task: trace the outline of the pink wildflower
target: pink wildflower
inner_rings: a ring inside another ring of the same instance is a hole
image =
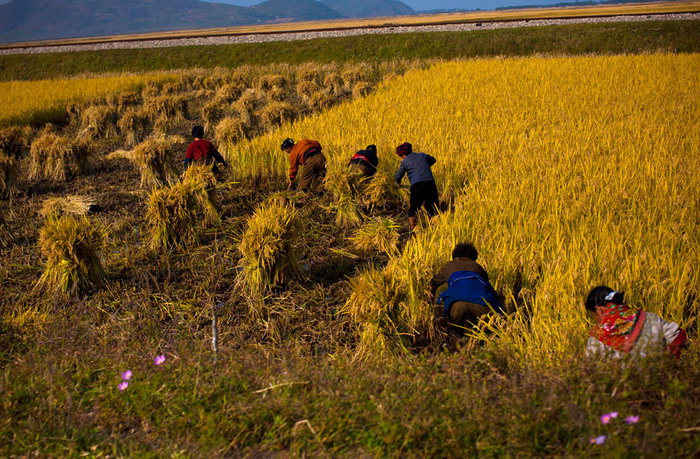
[[[600,445],[605,443],[606,437],[605,435],[600,435],[602,436],[592,437],[589,439],[590,444]]]
[[[123,381],[127,381],[131,379],[133,375],[132,371],[130,370],[126,370],[126,371],[121,373],[121,377]]]
[[[607,424],[613,419],[618,417],[618,412],[610,412],[612,413],[608,413],[601,415],[600,419],[603,424]]]
[[[166,360],[166,356],[164,355],[157,355],[154,360],[154,364],[158,366],[163,364]]]
[[[122,381],[118,386],[118,390],[122,391],[126,390],[129,385],[129,382],[127,381]]]
[[[640,416],[629,416],[625,418],[625,420],[626,424],[630,425],[638,422],[640,418]]]

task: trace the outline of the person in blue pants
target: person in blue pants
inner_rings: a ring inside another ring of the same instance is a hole
[[[430,285],[433,299],[438,288],[446,283],[448,288],[440,294],[437,302],[442,304],[440,312],[450,326],[450,329],[461,334],[466,328],[475,324],[481,316],[492,311],[501,312],[502,305],[497,293],[489,282],[488,274],[480,264],[476,262],[478,255],[476,248],[470,243],[460,243],[455,246],[452,255],[452,260],[444,265],[441,269],[431,280]]]

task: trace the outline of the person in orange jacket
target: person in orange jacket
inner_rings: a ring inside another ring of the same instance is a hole
[[[289,178],[288,189],[292,190],[296,188],[295,180],[299,173],[299,187],[302,191],[306,191],[316,189],[320,184],[324,178],[326,173],[326,159],[321,151],[322,147],[318,141],[312,140],[304,139],[296,143],[292,139],[286,138],[281,145],[281,149],[289,154]]]

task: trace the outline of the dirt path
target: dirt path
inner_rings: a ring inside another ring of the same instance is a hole
[[[452,24],[379,27],[279,33],[265,33],[219,36],[129,41],[72,45],[43,46],[7,49],[0,49],[0,55],[21,54],[30,54],[119,49],[158,48],[184,46],[215,45],[284,41],[305,40],[377,34],[410,33],[419,32],[452,32],[530,27],[571,24],[595,23],[635,22],[658,20],[700,20],[700,13],[675,13],[673,14],[627,15],[603,17],[591,17],[556,19],[542,19],[488,22],[472,22]]]

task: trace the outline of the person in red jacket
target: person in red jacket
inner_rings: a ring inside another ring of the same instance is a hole
[[[326,173],[326,157],[321,153],[322,147],[318,141],[305,139],[295,143],[293,139],[286,138],[281,145],[282,150],[289,154],[289,176],[288,189],[292,190],[296,188],[295,179],[299,173],[299,186],[302,191],[306,191],[314,189],[318,187],[324,178]]]
[[[192,163],[199,164],[212,164],[212,172],[218,173],[217,163],[227,167],[227,164],[219,152],[210,141],[203,139],[204,135],[204,127],[197,125],[192,128],[192,133],[193,141],[188,147],[184,163],[185,171]]]
[[[624,300],[624,293],[616,291],[606,286],[597,286],[591,290],[585,301],[585,307],[594,317],[596,324],[590,332],[585,354],[590,357],[601,357],[616,360],[626,358],[636,359],[661,354],[665,349],[675,357],[680,358],[681,353],[687,342],[686,332],[676,322],[667,322],[658,315],[635,308],[626,304]]]

